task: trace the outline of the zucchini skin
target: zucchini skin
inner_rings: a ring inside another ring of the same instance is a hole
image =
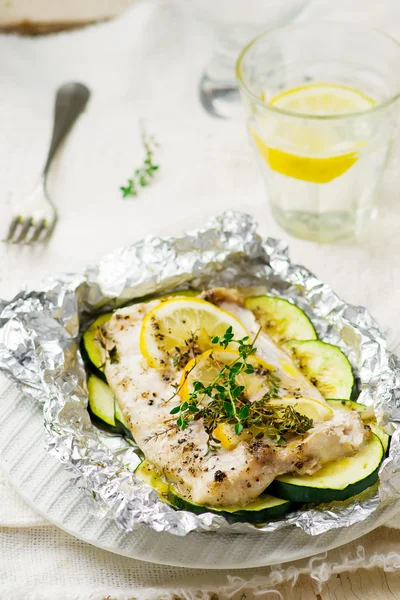
[[[92,422],[101,429],[107,432],[123,435],[126,438],[133,440],[133,436],[126,424],[121,421],[118,417],[118,413],[116,409],[117,401],[112,391],[104,380],[99,378],[93,373],[88,379],[88,411]],[[105,403],[108,408],[108,416],[102,412],[101,407]]]
[[[103,371],[98,364],[96,364],[91,356],[91,348],[87,345],[89,343],[95,346],[94,337],[96,330],[96,325],[98,329],[105,323],[111,319],[113,313],[105,313],[105,314],[98,316],[82,334],[80,345],[80,349],[82,357],[89,370],[104,381],[107,381]],[[95,347],[93,351],[97,351]]]
[[[289,499],[294,502],[301,503],[311,503],[315,504],[326,503],[334,501],[343,501],[363,491],[374,484],[378,479],[380,464],[374,472],[362,480],[362,485],[358,482],[349,485],[342,490],[334,490],[301,486],[290,484],[276,480],[269,486],[268,491],[285,499]]]
[[[329,487],[329,483],[332,483],[332,472],[321,476],[318,471],[314,474],[316,478],[326,477],[326,486],[312,484],[312,476],[290,476],[299,483],[284,481],[285,475],[279,477],[272,482],[267,491],[280,497],[299,503],[311,503],[316,504],[337,501],[342,501],[356,495],[371,486],[378,480],[379,470],[385,455],[384,447],[379,437],[373,433],[369,441],[359,452],[349,459],[348,457],[326,464],[321,468],[333,468],[333,478],[339,472],[341,477],[345,482],[348,477],[345,472],[354,472],[358,461],[364,464],[364,469],[372,461],[371,468],[376,467],[368,475],[350,483],[345,488],[335,487]],[[344,464],[340,461],[351,461]],[[379,447],[379,455],[376,453]]]
[[[93,412],[88,403],[88,410],[92,423],[96,425],[100,429],[108,433],[118,434],[127,439],[129,439],[134,442],[133,433],[122,423],[115,417],[115,424],[114,426],[104,421]]]
[[[168,500],[173,507],[179,510],[185,510],[196,514],[211,513],[222,516],[226,519],[231,522],[265,523],[282,516],[294,508],[294,503],[290,501],[273,506],[258,510],[246,510],[244,506],[236,511],[226,511],[213,508],[192,503],[176,493],[170,485],[168,493]]]
[[[103,371],[96,367],[90,359],[88,352],[85,345],[84,337],[83,334],[80,343],[80,352],[84,363],[89,371],[101,379],[105,382],[107,382],[106,376]]]
[[[89,405],[88,406],[88,410],[92,423],[94,424],[100,429],[108,433],[121,434],[121,429],[117,424],[113,426],[107,423],[95,414],[94,414]]]

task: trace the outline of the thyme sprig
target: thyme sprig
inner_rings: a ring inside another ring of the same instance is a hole
[[[291,434],[304,435],[313,425],[312,420],[296,411],[293,406],[277,405],[268,404],[270,399],[279,397],[279,389],[280,379],[270,370],[250,360],[257,351],[255,344],[260,330],[251,343],[248,336],[241,339],[235,339],[232,327],[228,327],[223,336],[215,336],[211,341],[214,346],[219,346],[226,350],[228,346],[237,345],[238,356],[230,364],[221,364],[213,353],[208,356],[218,368],[218,373],[208,386],[197,380],[192,383],[192,390],[187,399],[172,409],[169,414],[177,415],[176,426],[183,431],[188,427],[190,421],[202,418],[207,432],[211,439],[215,429],[220,422],[234,425],[235,434],[240,435],[245,428],[256,432],[256,437],[270,436],[277,443],[285,443],[287,436]],[[237,379],[241,373],[258,375],[264,377],[265,392],[260,399],[252,402],[246,395],[245,386],[238,384]],[[174,398],[181,389],[177,387]]]
[[[146,187],[150,184],[156,172],[159,168],[159,165],[153,163],[154,148],[158,146],[157,142],[153,136],[148,136],[142,126],[141,132],[142,140],[145,152],[145,156],[143,166],[135,170],[132,178],[127,180],[127,185],[120,187],[121,192],[124,199],[131,196],[135,198],[138,194],[140,187]]]

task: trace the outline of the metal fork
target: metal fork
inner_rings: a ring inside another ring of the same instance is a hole
[[[54,230],[58,218],[56,209],[49,197],[47,191],[47,177],[54,157],[60,145],[79,116],[84,110],[90,95],[89,89],[83,84],[74,82],[65,84],[58,89],[56,97],[53,130],[51,143],[45,165],[39,182],[29,197],[16,208],[10,225],[6,242],[18,244],[32,244],[47,241]]]

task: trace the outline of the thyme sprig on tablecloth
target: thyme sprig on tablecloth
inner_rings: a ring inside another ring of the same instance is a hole
[[[158,170],[160,166],[153,162],[154,149],[158,146],[158,144],[153,136],[148,136],[142,126],[141,132],[142,140],[145,152],[145,156],[143,166],[135,170],[132,178],[127,180],[127,185],[120,187],[123,199],[130,197],[137,197],[140,187],[147,187],[151,182],[155,174]]]

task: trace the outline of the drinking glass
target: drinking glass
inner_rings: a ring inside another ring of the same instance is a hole
[[[250,136],[257,153],[265,180],[272,213],[276,221],[288,232],[298,237],[322,242],[350,238],[361,233],[374,215],[382,177],[390,149],[400,91],[400,46],[394,39],[374,29],[351,23],[325,23],[300,24],[269,31],[254,39],[242,52],[237,63],[236,72],[242,97],[247,109]],[[302,112],[286,110],[273,104],[278,95],[321,84],[335,85],[347,93],[371,99],[367,109],[337,112],[335,108],[322,114],[316,114],[306,106]]]
[[[266,28],[279,27],[287,24],[297,17],[312,0],[190,0],[192,9],[196,18],[212,26],[216,37],[216,41],[210,61],[206,66],[199,85],[200,100],[204,108],[214,116],[228,118],[239,116],[241,112],[240,98],[235,75],[235,63],[242,48],[256,35],[263,32]]]

